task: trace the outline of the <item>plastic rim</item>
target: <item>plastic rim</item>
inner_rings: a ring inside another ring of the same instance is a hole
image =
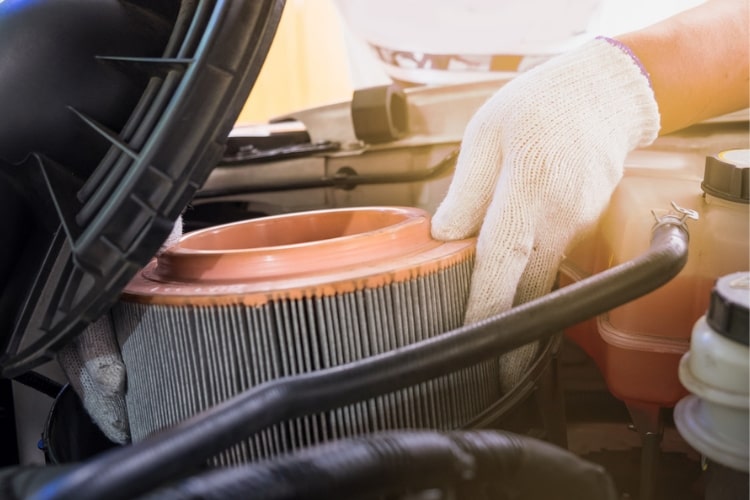
[[[680,360],[678,371],[679,380],[690,392],[702,398],[722,405],[740,409],[749,407],[750,396],[746,393],[744,394],[732,393],[710,385],[706,383],[694,374],[690,369],[691,353],[687,352]]]
[[[377,287],[426,275],[472,258],[475,239],[444,242],[431,239],[429,214],[421,209],[402,207],[364,207],[314,211],[267,217],[223,225],[191,233],[150,263],[125,289],[123,300],[139,302],[170,304],[201,304],[242,303],[246,305],[260,305],[269,301],[313,296],[318,297]]]
[[[712,460],[735,470],[746,472],[750,470],[748,447],[748,443],[725,440],[706,429],[699,419],[700,407],[703,403],[701,399],[696,396],[687,396],[677,403],[674,412],[674,418],[677,429],[682,436],[692,447]]]

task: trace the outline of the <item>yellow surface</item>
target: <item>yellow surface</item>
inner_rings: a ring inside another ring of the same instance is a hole
[[[256,83],[238,119],[238,123],[258,123],[292,111],[334,102],[351,99],[352,86],[347,59],[346,46],[339,14],[330,0],[287,0],[278,29],[267,58]]]

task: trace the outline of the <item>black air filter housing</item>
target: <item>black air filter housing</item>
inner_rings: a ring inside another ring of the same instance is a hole
[[[220,158],[227,137],[265,59],[281,15],[283,0],[200,0],[6,0],[0,4],[0,142],[0,227],[5,243],[0,254],[0,367],[3,376],[15,376],[46,360],[111,306],[129,280],[154,255],[179,215]]]

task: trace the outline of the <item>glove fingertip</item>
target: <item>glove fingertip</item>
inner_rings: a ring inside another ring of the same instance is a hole
[[[86,369],[97,388],[105,395],[111,395],[120,394],[124,392],[126,376],[126,369],[123,363],[116,359],[110,358],[102,358],[86,361]]]
[[[158,251],[157,256],[161,254],[169,248],[177,243],[181,238],[183,234],[183,218],[181,214],[177,219],[174,224],[171,232]]]
[[[434,239],[442,241],[448,241],[467,238],[472,236],[478,231],[478,225],[473,217],[468,217],[463,214],[452,212],[448,209],[444,209],[441,207],[432,218],[431,225],[431,234]]]
[[[460,231],[455,228],[448,227],[442,226],[432,226],[431,231],[432,238],[441,241],[448,241],[467,238],[467,235],[464,235],[463,231]]]
[[[118,421],[116,422],[112,422],[111,425],[105,426],[101,430],[109,440],[115,443],[123,445],[130,443],[130,437],[129,428],[125,422]]]
[[[128,417],[124,395],[120,394],[112,395],[107,395],[100,393],[92,392],[88,392],[84,395],[83,402],[84,406],[90,416],[97,426],[108,439],[113,442],[119,444],[126,444],[130,442],[131,438]]]

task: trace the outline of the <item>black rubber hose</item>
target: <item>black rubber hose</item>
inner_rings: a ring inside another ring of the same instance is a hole
[[[191,418],[130,446],[106,452],[58,480],[33,498],[40,499],[106,499],[111,500],[130,498],[180,476],[181,472],[204,462],[233,444],[280,421],[322,412],[405,388],[471,366],[552,334],[646,294],[672,279],[683,267],[687,259],[688,233],[681,220],[668,216],[654,228],[650,249],[641,256],[493,317],[399,349],[343,365],[297,376],[280,378],[257,386]]]
[[[55,478],[64,475],[75,468],[71,465],[44,466],[38,465],[25,465],[23,466],[5,467],[0,469],[0,499],[5,500],[27,500],[30,494],[46,484],[50,483]]]
[[[254,500],[323,500],[344,498],[354,500],[435,489],[451,492],[455,498],[469,498],[477,500],[474,492],[478,490],[496,492],[491,498],[521,498],[569,500],[617,500],[614,483],[603,467],[588,462],[565,450],[536,439],[497,431],[473,431],[442,433],[434,431],[404,431],[379,433],[320,445],[286,456],[260,463],[231,468],[213,470],[155,492],[159,500],[238,500],[247,498],[250,491]]]

